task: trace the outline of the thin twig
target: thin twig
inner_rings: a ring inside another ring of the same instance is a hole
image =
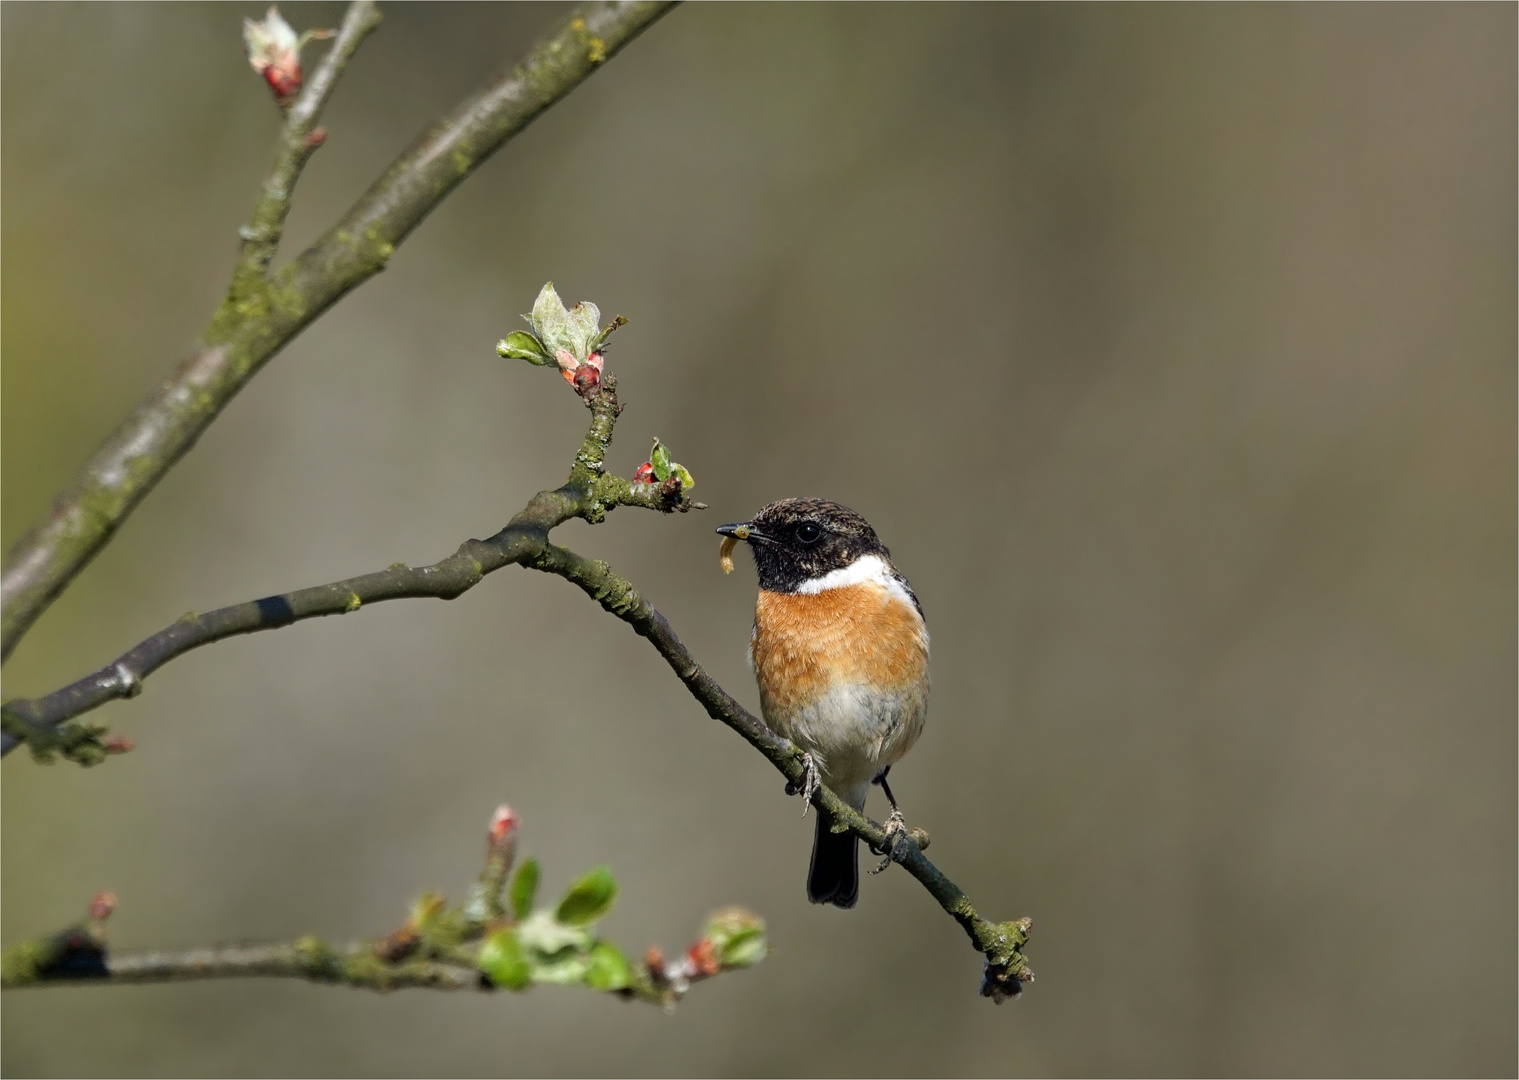
[[[604,460],[619,407],[614,376],[607,372],[600,389],[588,402],[593,417],[567,482],[558,489],[541,492],[499,532],[486,540],[469,539],[452,555],[430,566],[410,567],[403,564],[345,580],[249,601],[201,614],[189,613],[91,674],[43,697],[8,701],[4,706],[6,726],[44,733],[112,700],[134,697],[142,691],[144,680],[166,663],[194,649],[236,635],[280,628],[306,619],[354,612],[369,604],[407,598],[455,599],[495,570],[536,557],[552,529],[575,516],[596,522],[617,505],[682,512],[701,506],[679,491],[665,496],[650,485],[637,485],[604,471]],[[19,745],[15,732],[8,730],[0,736],[0,757]]]
[[[32,978],[18,977],[8,973],[0,982],[4,989],[92,983],[136,984],[226,978],[284,977],[384,991],[408,987],[456,990],[494,990],[476,969],[429,960],[409,960],[391,964],[377,958],[372,942],[332,945],[311,936],[289,942],[257,944],[233,944],[178,950],[148,950],[103,956],[99,970],[69,971]]]
[[[116,954],[103,952],[91,969],[65,970],[39,975],[22,971],[14,964],[0,978],[0,989],[12,990],[74,985],[127,985],[242,978],[291,978],[329,985],[339,985],[385,993],[406,988],[492,993],[500,991],[477,968],[430,959],[411,959],[389,962],[378,955],[375,942],[331,944],[309,936],[286,942],[217,945],[176,950],[139,950]],[[667,963],[654,950],[649,957],[634,963],[632,985],[609,992],[628,1000],[638,1000],[668,1008],[683,998],[690,986],[732,969],[703,968],[692,964],[689,953]]]
[[[317,124],[337,82],[364,38],[379,25],[382,16],[373,0],[355,0],[349,5],[338,35],[285,115],[276,163],[253,210],[249,224],[240,231],[243,243],[234,278],[234,293],[263,282],[267,269],[277,250],[290,207],[293,190],[304,167],[322,141]]]
[[[607,2],[587,5],[537,44],[520,63],[460,105],[403,153],[340,221],[305,252],[267,281],[252,268],[266,266],[284,218],[267,185],[250,229],[234,283],[190,358],[139,405],[95,453],[71,486],[57,498],[48,518],[12,547],[0,585],[0,659],[7,658],[26,631],[264,363],[343,295],[384,268],[397,246],[447,194],[513,136],[570,91],[674,5],[661,2]],[[293,123],[315,123],[299,106],[323,101],[347,56],[336,43],[291,112]],[[281,163],[292,147],[282,142]],[[279,197],[288,202],[288,184]]]
[[[803,753],[796,745],[769,729],[707,674],[671,627],[665,617],[644,600],[630,582],[613,572],[606,562],[587,559],[558,545],[545,544],[539,554],[525,565],[561,576],[577,585],[606,610],[629,624],[637,633],[649,640],[711,717],[727,725],[760,751],[795,786],[803,781]],[[893,844],[881,826],[850,807],[826,786],[818,786],[811,802],[827,817],[835,831],[850,831],[866,841],[875,851],[890,853],[965,930],[975,948],[987,958],[981,993],[999,1000],[1019,994],[1022,983],[1034,980],[1021,952],[1032,924],[1027,918],[995,924],[981,917],[967,896],[922,853],[928,838],[918,829]]]

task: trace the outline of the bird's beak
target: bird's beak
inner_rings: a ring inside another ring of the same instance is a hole
[[[776,541],[762,532],[754,526],[752,522],[741,522],[724,525],[716,529],[717,533],[735,540],[740,540],[756,544],[775,545]]]

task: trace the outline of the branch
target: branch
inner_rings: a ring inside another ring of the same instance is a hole
[[[0,756],[8,754],[23,740],[45,758],[57,749],[84,764],[93,764],[111,750],[99,744],[104,728],[84,728],[69,721],[110,701],[140,694],[143,681],[166,663],[194,649],[236,635],[280,628],[305,619],[355,612],[367,604],[405,598],[455,599],[500,567],[536,558],[552,529],[575,516],[596,524],[619,505],[682,513],[700,507],[680,486],[637,484],[605,472],[604,461],[620,406],[614,376],[608,371],[596,392],[586,400],[593,417],[566,483],[558,489],[540,492],[499,532],[487,540],[468,539],[454,554],[430,566],[410,567],[403,564],[345,580],[241,603],[199,615],[189,613],[90,675],[41,698],[11,700],[4,704]]]
[[[63,968],[55,974],[37,963],[27,963],[28,955],[51,957],[54,953],[71,951],[67,941],[61,945],[54,939],[41,939],[7,950],[8,963],[0,984],[4,989],[103,982],[122,984],[155,983],[224,978],[288,977],[386,991],[410,986],[453,990],[476,989],[491,990],[495,987],[470,968],[426,960],[386,964],[375,955],[373,942],[334,946],[310,936],[283,943],[222,945],[181,950],[153,950],[134,952],[114,957],[103,955],[88,970]],[[72,952],[82,955],[86,946],[75,943]]]
[[[563,547],[547,543],[529,565],[571,581],[652,644],[711,717],[729,726],[759,751],[799,790],[804,779],[803,752],[793,743],[769,729],[706,673],[674,632],[665,617],[643,599],[630,582],[613,572],[606,562],[589,560]],[[1020,995],[1022,983],[1034,980],[1020,949],[1028,940],[1032,920],[1025,918],[996,924],[981,917],[967,896],[922,853],[930,841],[924,830],[913,829],[907,838],[892,840],[880,825],[851,808],[825,786],[818,786],[811,803],[828,818],[834,832],[850,831],[866,841],[876,853],[890,852],[891,859],[901,864],[965,930],[975,948],[986,957],[981,993],[998,1001]]]
[[[8,656],[27,630],[264,363],[343,295],[384,268],[396,247],[446,195],[485,160],[674,5],[666,1],[590,3],[536,45],[519,64],[468,99],[415,142],[331,229],[297,259],[270,278],[264,276],[279,241],[292,185],[311,150],[320,110],[347,60],[376,17],[366,0],[351,6],[341,35],[287,115],[278,161],[247,227],[232,285],[189,360],[162,382],[103,444],[53,506],[48,519],[12,547],[0,586],[0,660]]]
[[[5,753],[21,738],[33,742],[43,732],[58,740],[59,724],[113,698],[136,694],[146,673],[194,647],[235,634],[275,628],[305,618],[357,610],[363,603],[413,596],[452,598],[472,587],[486,574],[514,562],[566,578],[650,641],[710,716],[727,725],[757,749],[795,786],[803,781],[802,750],[767,727],[705,672],[666,619],[605,562],[590,560],[548,541],[552,528],[576,516],[595,524],[618,505],[634,505],[669,511],[696,508],[674,476],[662,486],[638,485],[605,473],[604,460],[621,407],[616,398],[616,379],[609,370],[586,399],[592,419],[565,486],[538,494],[500,533],[486,541],[469,540],[452,556],[428,568],[397,566],[382,572],[189,617],[150,638],[101,671],[44,698],[5,704]],[[881,826],[843,803],[827,786],[819,786],[811,800],[836,832],[850,831],[904,867],[962,927],[976,949],[985,956],[981,993],[998,1001],[1018,995],[1033,976],[1021,952],[1032,924],[1027,918],[997,923],[983,918],[966,895],[923,854],[930,838],[921,830],[892,839]]]
[[[677,1003],[694,983],[755,965],[769,953],[763,921],[741,908],[727,908],[710,916],[701,936],[679,958],[667,963],[657,948],[650,948],[641,960],[629,961],[617,947],[595,936],[595,924],[608,913],[616,897],[616,883],[604,868],[596,868],[575,882],[555,907],[534,909],[539,873],[536,860],[528,859],[508,884],[516,847],[517,818],[505,804],[495,812],[488,835],[486,865],[466,902],[450,909],[436,892],[422,895],[403,924],[380,939],[336,946],[309,935],[291,941],[110,954],[105,926],[117,900],[112,893],[99,894],[91,904],[89,923],[13,946],[0,957],[0,989],[14,989],[87,983],[141,984],[228,978],[289,978],[386,992],[403,988],[520,992],[542,984],[578,985],[669,1008]]]

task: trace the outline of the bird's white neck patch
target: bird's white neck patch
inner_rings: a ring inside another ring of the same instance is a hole
[[[811,595],[851,585],[862,585],[869,581],[884,586],[892,575],[879,554],[863,554],[841,570],[834,570],[796,586],[796,591]]]
[[[884,560],[872,554],[861,556],[849,565],[822,576],[805,581],[795,589],[798,593],[812,595],[833,589],[868,583],[875,583],[891,589],[896,583]]]

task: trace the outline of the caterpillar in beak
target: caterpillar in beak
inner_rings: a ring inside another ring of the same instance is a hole
[[[732,534],[724,536],[720,546],[719,555],[719,562],[724,575],[732,572],[734,567],[732,553],[738,541],[749,539],[751,532],[747,524],[734,527]]]

